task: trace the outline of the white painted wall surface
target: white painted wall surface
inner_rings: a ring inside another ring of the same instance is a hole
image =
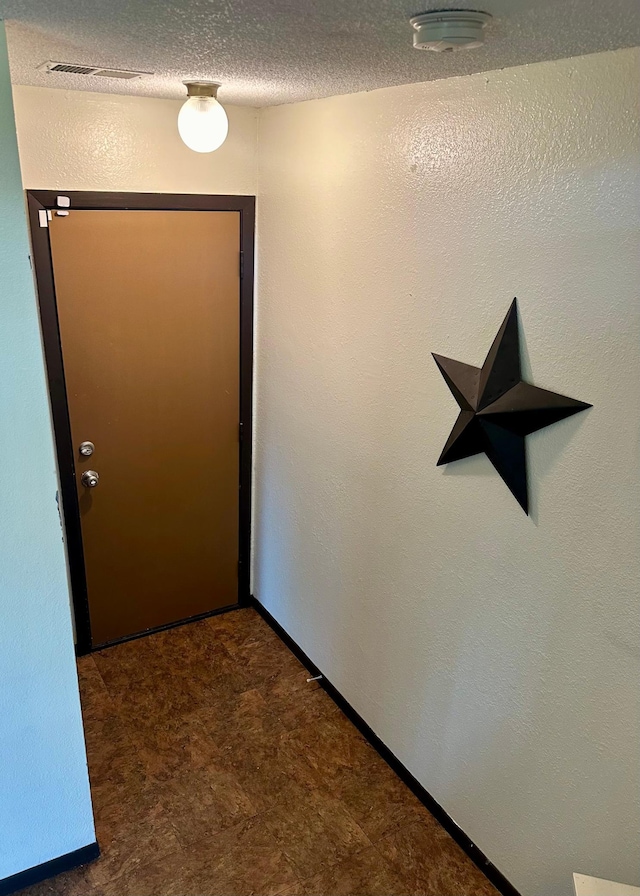
[[[0,880],[95,841],[75,664],[64,551],[56,503],[57,477],[34,288],[29,262],[29,248],[15,132],[3,25],[0,21],[0,560]]]
[[[259,262],[255,554],[255,594],[379,735],[524,896],[570,896],[573,870],[638,884],[638,670],[640,285],[639,156],[637,93],[640,50],[629,50],[263,110],[259,135]],[[536,384],[592,403],[595,408],[529,437],[532,516],[528,519],[483,455],[437,470],[435,465],[458,409],[430,355],[432,351],[480,365],[514,295],[519,298],[528,373]]]
[[[186,148],[178,134],[176,121],[181,101],[18,86],[14,86],[14,99],[23,182],[26,188],[46,189],[233,194],[256,194],[256,160],[257,110],[249,107],[226,107],[229,118],[229,135],[224,145],[213,154],[198,154]]]

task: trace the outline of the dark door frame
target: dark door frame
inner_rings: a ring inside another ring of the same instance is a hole
[[[232,211],[240,213],[240,426],[239,440],[240,462],[239,501],[239,603],[227,609],[248,605],[250,595],[253,348],[253,300],[255,225],[255,196],[169,194],[28,190],[27,197],[35,275],[56,447],[76,632],[76,653],[81,656],[104,645],[95,645],[92,640],[80,516],[76,485],[75,460],[71,431],[58,320],[48,221],[61,207],[59,200],[62,196],[69,200],[69,209],[102,210]],[[199,616],[160,627],[165,629],[203,616]],[[225,610],[217,610],[203,615],[208,616]],[[150,632],[144,632],[131,637],[139,637]]]

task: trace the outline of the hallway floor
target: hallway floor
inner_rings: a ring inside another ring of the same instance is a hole
[[[492,896],[498,892],[369,745],[318,685],[306,683],[307,672],[255,611],[246,608],[127,643],[80,659],[78,664],[97,834],[103,855],[94,863],[22,892],[31,896],[291,896]]]

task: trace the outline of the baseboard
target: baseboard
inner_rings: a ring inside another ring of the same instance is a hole
[[[0,896],[8,896],[26,888],[42,882],[59,874],[71,870],[88,863],[98,858],[100,854],[98,843],[96,842],[41,864],[17,873],[0,881]]]
[[[444,828],[488,879],[503,896],[520,896],[519,892],[484,854],[448,814],[383,742],[357,712],[323,674],[294,640],[257,599],[252,595],[249,603],[262,617],[312,675],[323,675],[320,683],[327,693],[371,745]]]

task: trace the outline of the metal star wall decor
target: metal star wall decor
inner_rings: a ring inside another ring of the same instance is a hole
[[[434,359],[461,410],[437,464],[441,465],[484,452],[524,510],[528,514],[528,499],[525,436],[562,419],[586,409],[592,405],[534,386],[522,380],[521,373],[517,302],[515,298],[482,366],[478,368],[433,353]]]

